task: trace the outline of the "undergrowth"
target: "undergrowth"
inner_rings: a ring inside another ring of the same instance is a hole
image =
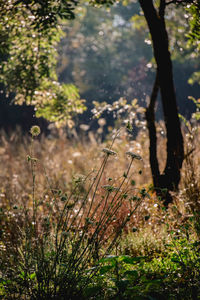
[[[23,137],[18,130],[11,135],[1,134],[0,157],[0,198],[1,202],[0,215],[0,298],[5,299],[138,299],[200,299],[200,245],[199,238],[200,232],[199,209],[199,157],[198,153],[199,129],[197,125],[190,127],[186,123],[185,134],[186,155],[182,171],[182,179],[179,193],[173,193],[173,202],[167,210],[156,196],[152,188],[148,159],[148,139],[146,130],[141,130],[134,141],[125,131],[115,132],[114,137],[101,144],[97,143],[95,137],[90,134],[90,141],[67,140],[63,131],[55,137],[36,136],[38,128],[33,128],[30,137]],[[160,159],[162,163],[166,139],[161,122],[158,143]]]

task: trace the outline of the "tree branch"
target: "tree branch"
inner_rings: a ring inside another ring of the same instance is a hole
[[[164,0],[160,0],[159,11],[159,15],[162,20],[164,20],[165,10],[166,5],[166,1]]]
[[[196,2],[193,0],[172,0],[168,2],[166,2],[166,6],[172,4],[182,5],[181,4],[183,5],[188,4],[193,4]]]

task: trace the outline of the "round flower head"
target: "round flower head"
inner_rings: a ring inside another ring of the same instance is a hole
[[[39,126],[35,125],[31,127],[30,132],[33,137],[36,136],[38,136],[39,135],[41,131]]]

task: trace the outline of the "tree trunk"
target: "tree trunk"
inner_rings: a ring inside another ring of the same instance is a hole
[[[158,187],[159,186],[159,182],[160,174],[159,165],[157,155],[157,138],[156,134],[155,117],[155,104],[157,99],[159,88],[158,76],[158,72],[156,72],[156,76],[152,92],[150,99],[150,102],[146,110],[145,114],[147,122],[147,126],[149,133],[149,158],[151,169],[154,187]]]
[[[164,15],[165,1],[161,0],[160,10],[158,14],[153,4],[153,0],[139,0],[141,6],[151,34],[155,59],[157,65],[158,79],[161,95],[164,118],[167,135],[167,159],[165,168],[163,173],[161,176],[158,171],[156,175],[154,172],[154,184],[156,183],[157,190],[167,189],[169,191],[177,190],[180,180],[180,171],[184,157],[184,152],[183,139],[180,126],[176,101],[176,98],[173,80],[172,63],[170,53],[168,47],[168,36],[165,24]],[[168,197],[166,197],[165,202],[166,207],[170,201],[171,203],[171,199],[168,192]]]

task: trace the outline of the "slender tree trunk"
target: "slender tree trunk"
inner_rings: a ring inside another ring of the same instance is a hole
[[[154,187],[158,187],[159,185],[160,172],[159,168],[159,164],[157,156],[157,138],[156,134],[155,117],[155,105],[157,98],[159,89],[158,72],[156,72],[156,76],[149,104],[146,110],[145,114],[147,122],[147,126],[149,133],[149,157],[152,175]]]
[[[152,39],[155,60],[157,65],[158,79],[161,95],[164,118],[167,135],[167,159],[164,171],[162,175],[155,175],[154,184],[157,184],[156,188],[160,189],[166,189],[169,191],[176,190],[180,181],[180,171],[184,157],[184,152],[183,139],[180,126],[176,101],[176,98],[173,80],[172,63],[170,53],[168,47],[168,35],[166,29],[164,17],[165,1],[161,0],[160,3],[161,3],[159,13],[158,13],[153,4],[153,0],[139,0],[142,9],[149,28]],[[171,198],[167,197],[165,203],[166,207],[170,201],[171,203]]]

